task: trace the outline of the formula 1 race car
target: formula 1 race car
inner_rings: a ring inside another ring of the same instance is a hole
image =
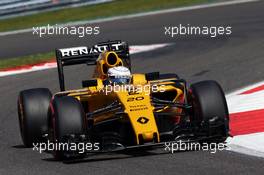
[[[131,66],[128,43],[119,41],[107,41],[109,42],[100,43],[90,48],[86,47],[79,47],[60,49],[56,49],[56,55],[60,86],[61,91],[52,95],[49,89],[45,88],[28,89],[20,92],[18,99],[18,112],[20,129],[23,142],[26,147],[31,147],[37,143],[47,142],[75,145],[82,143],[89,143],[89,149],[82,151],[75,149],[55,149],[52,151],[57,159],[81,158],[93,153],[111,152],[127,150],[131,149],[150,148],[161,146],[166,142],[174,142],[178,140],[213,143],[224,142],[229,134],[229,115],[226,100],[223,91],[218,83],[214,81],[203,81],[187,86],[186,81],[180,78],[175,74],[162,74],[158,72],[154,72],[142,74],[131,74],[131,79],[125,83],[113,84],[109,78],[108,73],[109,70],[116,67],[127,67],[131,72]],[[82,81],[82,88],[75,90],[65,90],[64,75],[63,68],[66,66],[80,64],[95,65],[95,69],[93,79]],[[113,90],[116,85],[126,85],[123,89]]]

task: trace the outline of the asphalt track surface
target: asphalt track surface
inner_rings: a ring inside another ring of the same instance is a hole
[[[226,93],[246,85],[263,80],[264,66],[264,21],[264,2],[251,3],[181,12],[135,18],[127,20],[120,20],[98,24],[101,29],[101,35],[87,39],[80,39],[76,37],[52,37],[39,39],[29,33],[0,37],[0,57],[15,56],[47,51],[56,47],[62,47],[82,45],[89,45],[97,40],[101,41],[105,39],[122,39],[134,44],[174,43],[170,46],[153,52],[137,54],[132,56],[134,72],[147,72],[156,71],[177,73],[191,82],[208,79],[219,80]],[[152,154],[140,155],[141,154],[101,156],[92,161],[88,161],[71,164],[65,164],[54,161],[49,153],[40,154],[27,148],[23,148],[19,133],[18,122],[16,111],[16,100],[19,90],[35,87],[48,87],[54,92],[58,91],[57,69],[44,70],[15,76],[4,77],[0,79],[1,108],[0,119],[0,175],[17,174],[21,175],[40,174],[158,174],[264,174],[264,159],[226,151],[218,152],[214,154],[202,151],[192,152],[180,152],[172,154],[164,154],[163,150],[156,151]],[[231,25],[234,33],[228,37],[221,37],[215,38],[196,36],[190,37],[170,38],[164,35],[164,26],[178,25],[179,23],[197,25]],[[67,69],[66,73],[68,88],[80,87],[81,80],[87,78],[92,71],[84,66],[75,66]]]

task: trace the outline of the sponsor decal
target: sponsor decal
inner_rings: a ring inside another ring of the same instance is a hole
[[[138,123],[145,124],[149,121],[149,119],[145,117],[139,117],[137,121]]]
[[[84,46],[82,47],[75,47],[71,48],[59,49],[62,55],[62,57],[68,57],[81,55],[85,55],[97,53],[101,53],[105,51],[110,50],[109,46],[107,45],[95,45],[94,47],[90,48]],[[121,49],[122,43],[114,43],[110,46],[113,51],[119,51]]]

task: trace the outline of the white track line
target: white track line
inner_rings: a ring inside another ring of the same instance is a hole
[[[260,132],[262,133],[255,133],[246,135],[242,135],[233,137],[234,138],[229,137],[226,142],[230,149],[230,151],[236,152],[253,156],[262,157],[264,158],[264,132]]]
[[[264,109],[264,91],[259,91],[254,93],[248,94],[235,95],[227,97],[229,112],[231,113],[235,113],[251,111],[256,110]]]
[[[88,20],[72,22],[71,22],[59,25],[62,26],[72,26],[88,24],[105,22],[110,21],[118,20],[123,19],[127,19],[131,18],[147,16],[152,15],[156,15],[168,13],[177,12],[187,11],[201,9],[208,8],[225,6],[230,5],[241,4],[243,3],[256,2],[260,0],[232,0],[230,1],[222,2],[207,4],[198,5],[183,7],[169,9],[156,11],[140,13],[128,15],[119,16],[106,18],[99,19],[93,20]],[[0,36],[10,35],[17,34],[21,33],[32,32],[32,28],[27,28],[29,29],[24,29],[12,31],[4,32],[0,32]]]
[[[264,81],[260,81],[262,82],[255,83],[251,85],[247,86],[243,88],[238,89],[229,93],[228,92],[227,98],[229,98],[235,95],[237,95],[249,90],[253,89],[262,85],[264,85]]]

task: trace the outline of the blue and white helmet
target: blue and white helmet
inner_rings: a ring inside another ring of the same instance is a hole
[[[108,69],[107,75],[110,82],[110,83],[117,84],[129,84],[131,79],[131,74],[130,70],[126,67],[122,66],[116,66],[118,67],[113,67]]]

